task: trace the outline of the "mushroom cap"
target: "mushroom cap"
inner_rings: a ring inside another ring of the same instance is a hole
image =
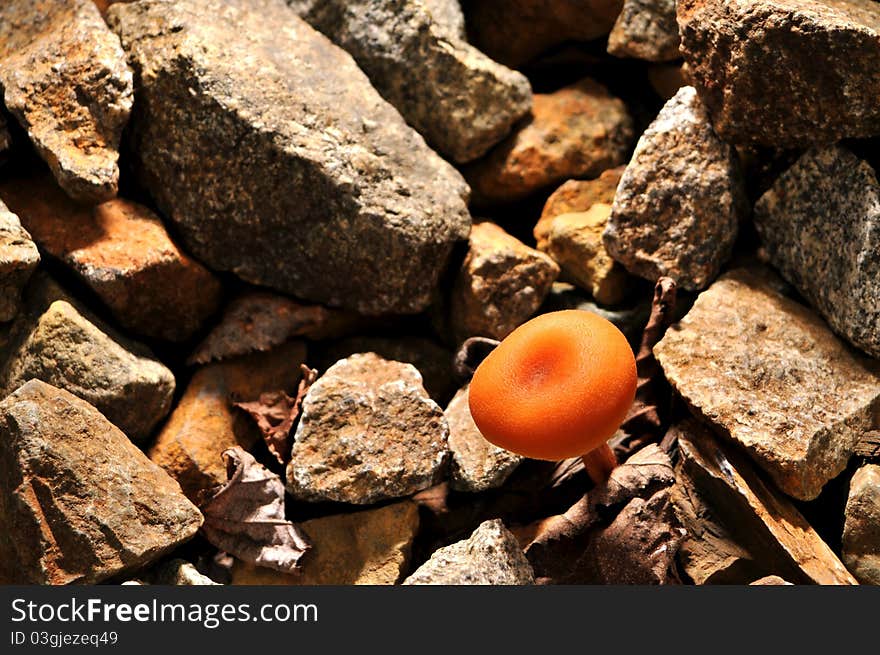
[[[521,325],[500,343],[477,368],[469,387],[469,405],[473,419],[485,438],[499,447],[535,459],[556,460],[583,455],[601,445],[613,435],[624,419],[634,399],[637,381],[636,362],[625,336],[609,321],[593,313],[579,310],[567,310],[543,314]]]

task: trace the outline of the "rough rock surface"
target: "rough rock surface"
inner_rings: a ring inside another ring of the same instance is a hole
[[[433,152],[373,88],[350,56],[308,25],[280,0],[150,0],[111,6],[108,21],[120,35],[138,76],[138,103],[132,119],[132,142],[141,181],[176,227],[189,250],[212,269],[232,271],[241,278],[307,299],[373,314],[424,310],[454,244],[466,237],[470,221],[465,202],[468,187],[454,169]]]
[[[128,67],[117,36],[108,29],[92,0],[5,0],[0,6],[0,82],[6,106],[26,130],[38,152],[47,162],[58,182],[71,197],[84,201],[100,202],[116,195],[118,183],[118,144],[132,107],[132,72]]]
[[[876,363],[850,349],[830,331],[825,323],[805,307],[772,289],[769,271],[738,269],[723,276],[699,296],[689,313],[669,330],[653,351],[670,382],[694,410],[703,416],[717,431],[743,446],[784,492],[805,501],[816,497],[826,482],[842,472],[862,435],[874,426],[874,417],[880,406],[880,383]]]
[[[790,501],[764,482],[739,452],[717,441],[704,427],[690,419],[673,428],[678,440],[682,468],[725,522],[761,562],[789,580],[800,583],[833,584],[856,584],[855,580],[830,548],[807,522]]]
[[[438,483],[446,468],[448,429],[442,411],[423,389],[421,376],[412,365],[386,360],[373,353],[354,355],[335,364],[311,387],[304,401],[287,474],[287,489],[295,498],[308,501],[330,500],[358,504],[369,504],[414,493]]]
[[[219,282],[206,269],[183,253],[172,241],[159,218],[144,206],[128,200],[116,199],[91,207],[71,202],[49,179],[9,179],[0,184],[0,194],[17,213],[35,240],[46,252],[71,268],[105,303],[122,326],[145,336],[181,341],[191,337],[218,308],[221,289]]]
[[[40,255],[29,233],[23,228],[17,215],[9,211],[8,207],[0,199],[0,322],[11,321],[16,315],[20,307],[20,299],[22,290],[40,261]]]
[[[421,0],[421,2],[430,11],[434,21],[453,34],[461,40],[466,40],[466,28],[465,17],[461,7],[460,0]]]
[[[808,151],[792,167],[782,174],[756,204],[754,211],[755,224],[770,261],[782,274],[817,310],[837,333],[873,356],[880,357],[880,257],[880,184],[873,169],[841,145]]]
[[[193,536],[203,521],[200,513],[181,493],[177,483],[156,466],[95,408],[69,393],[33,379],[0,402],[0,500],[0,583],[39,584],[93,583],[149,563]]]
[[[676,20],[676,0],[624,0],[623,7],[609,35],[607,49],[610,54],[620,57],[631,57],[650,61],[661,62],[674,60],[680,57],[678,26]]]
[[[631,160],[620,181],[603,241],[609,253],[632,273],[653,281],[662,276],[672,276],[682,288],[692,291],[706,287],[718,273],[731,253],[738,229],[738,223],[745,210],[745,190],[739,174],[735,151],[715,135],[708,115],[693,87],[683,87],[664,107],[639,140]]]
[[[300,375],[299,365],[305,361],[306,351],[302,342],[293,341],[263,353],[252,354],[205,366],[196,371],[177,405],[148,452],[149,459],[162,467],[178,481],[187,496],[197,502],[203,499],[201,494],[227,482],[227,472],[222,457],[223,451],[236,446],[249,450],[260,438],[251,418],[232,407],[231,400],[251,401],[258,399],[261,393],[279,390],[294,394]]]
[[[312,546],[304,560],[302,574],[290,575],[236,561],[233,570],[232,584],[271,585],[392,585],[398,583],[409,564],[411,547],[419,526],[418,506],[408,500],[382,507],[353,513],[328,516],[303,522],[298,524],[309,537]]]
[[[491,150],[485,158],[465,168],[465,175],[473,188],[476,201],[483,203],[510,202],[524,197],[535,191],[571,178],[598,177],[604,170],[623,164],[633,138],[633,125],[624,103],[610,94],[605,87],[588,77],[552,93],[534,95],[532,119]]]
[[[13,328],[13,334],[0,374],[0,387],[4,396],[34,377],[70,392],[95,406],[111,422],[135,442],[143,442],[170,410],[175,384],[173,373],[159,362],[146,354],[142,346],[130,346],[135,352],[105,333],[66,301],[54,301],[40,317],[22,316]]]
[[[548,225],[544,250],[561,267],[563,276],[589,292],[599,303],[611,305],[620,303],[625,297],[630,278],[624,268],[609,255],[603,242],[603,235],[611,210],[611,205],[596,202],[587,212],[559,214]]]
[[[494,445],[485,439],[474,422],[469,409],[468,398],[468,388],[465,387],[458,392],[450,402],[444,412],[449,429],[448,445],[452,456],[450,482],[452,489],[468,492],[479,492],[501,486],[504,482],[523,460],[521,456]]]
[[[470,336],[481,336],[502,339],[538,309],[560,272],[559,266],[547,255],[527,246],[493,223],[483,222],[474,225],[469,238],[469,249],[454,282],[450,303],[450,317],[454,336],[459,342]]]
[[[868,464],[861,467],[852,478],[845,513],[845,522],[843,534],[843,559],[848,568],[861,583],[866,584],[880,585],[880,465]]]
[[[474,44],[499,62],[516,67],[528,62],[550,48],[568,41],[589,41],[607,34],[614,24],[623,4],[623,0],[474,0],[464,4],[469,34]]]
[[[528,114],[531,106],[531,88],[525,76],[494,62],[464,40],[456,27],[434,17],[434,9],[419,0],[287,0],[297,13],[350,54],[369,77],[376,88],[434,148],[460,164],[478,158],[507,135],[515,123]]]
[[[514,535],[510,533],[498,518],[481,524],[468,539],[442,548],[434,552],[430,559],[406,579],[402,584],[409,585],[528,585],[534,582],[533,571]]]
[[[880,5],[870,0],[678,0],[678,20],[682,42],[682,52],[690,68],[693,80],[712,116],[714,127],[725,140],[737,143],[751,142],[776,147],[803,147],[804,143],[832,143],[842,138],[880,134],[880,107],[876,101],[880,86],[876,72],[880,66]]]

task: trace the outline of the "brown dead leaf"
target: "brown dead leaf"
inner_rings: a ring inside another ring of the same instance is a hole
[[[254,419],[270,451],[282,466],[289,461],[292,448],[291,433],[296,420],[300,414],[302,403],[309,389],[318,377],[317,370],[301,364],[302,375],[299,383],[296,397],[292,398],[282,390],[261,393],[257,401],[233,402],[233,406],[245,411]]]
[[[206,519],[201,531],[212,545],[246,562],[292,574],[298,570],[300,560],[311,546],[307,537],[298,526],[284,519],[284,486],[279,477],[260,464],[248,453],[236,447],[223,452],[228,480],[201,509]]]
[[[436,515],[441,515],[448,512],[447,500],[449,493],[449,482],[442,482],[442,483],[421,491],[412,496],[412,500],[418,505],[426,508]]]

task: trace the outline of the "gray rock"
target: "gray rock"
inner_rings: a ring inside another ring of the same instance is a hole
[[[403,585],[528,585],[534,583],[534,575],[531,567],[514,535],[510,533],[498,518],[481,524],[468,539],[442,548],[434,552],[430,559],[404,581]]]
[[[723,276],[698,297],[688,314],[668,331],[653,351],[670,383],[717,432],[741,445],[782,491],[798,499],[810,500],[818,496],[824,484],[842,472],[864,434],[874,427],[880,405],[880,379],[876,362],[857,353],[836,337],[819,317],[802,305],[776,292],[771,285],[772,273],[764,269],[738,269]]]
[[[303,21],[280,0],[151,0],[111,6],[108,21],[119,34],[138,75],[138,106],[132,121],[132,143],[140,178],[190,250],[212,269],[232,271],[243,279],[303,298],[373,314],[389,312],[409,313],[424,310],[454,244],[466,237],[470,221],[465,202],[469,190],[459,174],[431,150],[369,83],[352,58]]]
[[[771,262],[782,274],[817,310],[837,333],[873,356],[880,357],[880,202],[880,182],[871,166],[840,145],[808,151],[789,169],[783,173],[755,205],[754,214],[755,225]]]
[[[460,164],[479,158],[507,135],[515,123],[528,114],[531,106],[531,88],[525,76],[493,61],[465,41],[458,29],[457,21],[449,25],[450,16],[417,0],[287,0],[297,13],[350,54],[367,74],[376,88],[432,146]]]
[[[435,22],[441,25],[447,30],[462,40],[466,40],[466,27],[465,18],[459,0],[421,0],[421,2],[430,12]]]
[[[630,57],[657,62],[671,61],[680,58],[678,26],[676,20],[676,0],[624,0],[623,7],[609,36],[607,49],[610,54],[620,57]]]
[[[709,117],[693,87],[683,87],[667,103],[640,139],[619,184],[603,239],[608,253],[633,273],[654,282],[660,276],[672,276],[682,288],[692,291],[705,288],[718,273],[731,253],[738,229],[738,223],[746,208],[744,187],[739,172],[735,151],[715,134]]]
[[[449,403],[444,413],[449,429],[448,445],[452,455],[450,483],[453,489],[468,492],[479,492],[501,486],[522,461],[523,457],[488,442],[483,436],[474,422],[469,409],[468,398],[468,387],[459,391]]]
[[[7,209],[4,203],[0,200],[0,322],[9,321],[15,317],[20,307],[20,298],[22,290],[40,261],[39,253],[28,232],[22,227],[18,217]]]
[[[203,522],[200,512],[182,494],[176,482],[155,465],[94,407],[69,393],[32,379],[0,403],[0,492],[0,584],[47,584],[92,583],[145,566],[193,536]]]
[[[46,161],[59,183],[70,196],[78,200],[96,202],[116,196],[118,184],[118,144],[132,107],[132,75],[117,37],[106,26],[95,4],[90,0],[5,0],[0,6],[0,81],[6,106],[26,130],[38,152]]]
[[[145,441],[170,409],[175,386],[174,376],[165,366],[151,357],[135,354],[101,330],[66,301],[59,300],[51,303],[46,311],[38,316],[24,315],[16,322],[5,360],[0,371],[0,387],[4,396],[29,380],[35,378],[70,392],[92,404],[136,443]]]
[[[809,143],[833,143],[843,138],[880,134],[880,105],[876,100],[880,92],[880,5],[872,0],[677,0],[677,15],[682,43],[681,48],[692,78],[711,114],[714,127],[725,140],[734,143],[757,143],[769,146],[802,148]]]
[[[422,378],[413,365],[386,360],[373,353],[353,355],[334,364],[310,389],[304,401],[287,472],[287,489],[295,498],[308,501],[330,500],[358,504],[368,504],[412,494],[437,484],[444,472],[447,455],[448,428],[441,409],[428,396],[422,385]]]
[[[866,464],[859,469],[852,478],[846,507],[842,549],[843,559],[848,568],[861,583],[866,584],[880,585],[880,465]]]

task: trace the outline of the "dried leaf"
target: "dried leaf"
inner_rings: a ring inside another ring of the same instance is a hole
[[[447,500],[449,492],[449,482],[443,482],[439,484],[419,492],[412,496],[412,500],[420,506],[425,507],[435,515],[441,515],[448,512]]]
[[[206,519],[201,531],[210,543],[244,561],[288,573],[296,572],[301,558],[311,546],[308,539],[298,526],[286,520],[284,514],[284,486],[279,477],[260,464],[246,451],[237,447],[224,451],[223,457],[226,464],[228,481],[201,509]]]
[[[283,466],[289,461],[292,448],[291,433],[296,420],[300,414],[302,403],[309,389],[318,377],[317,371],[301,364],[302,374],[295,399],[282,390],[262,393],[257,401],[233,402],[234,406],[247,412],[256,422],[269,450]]]
[[[470,337],[462,343],[455,355],[453,365],[455,373],[463,384],[469,382],[480,363],[500,344],[499,340],[486,337]]]
[[[188,360],[188,364],[202,364],[256,351],[265,351],[294,337],[318,339],[340,336],[359,324],[359,317],[351,312],[329,308],[319,305],[305,305],[285,297],[265,292],[256,291],[247,293],[233,300],[227,308],[221,321],[195,350]]]

